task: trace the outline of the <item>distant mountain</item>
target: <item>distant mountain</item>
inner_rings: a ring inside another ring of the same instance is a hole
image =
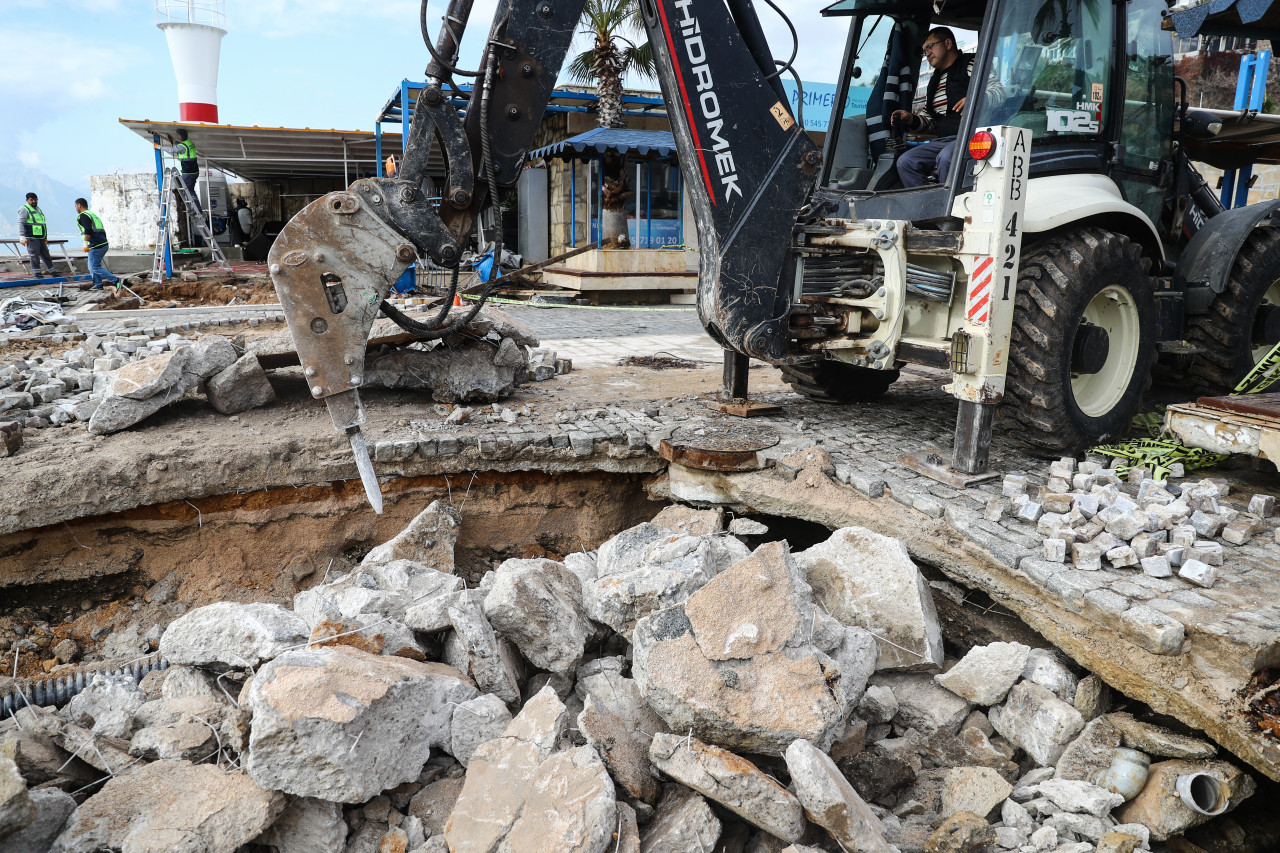
[[[74,202],[77,197],[90,198],[89,186],[78,189],[53,179],[40,170],[27,168],[15,162],[0,162],[0,236],[19,236],[16,219],[19,210],[25,203],[26,192],[35,192],[39,198],[39,206],[45,214],[51,236],[79,239]]]

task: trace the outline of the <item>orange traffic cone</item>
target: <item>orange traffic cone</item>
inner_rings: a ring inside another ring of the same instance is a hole
[[[458,307],[462,305],[460,294],[455,293],[453,300],[453,306]]]

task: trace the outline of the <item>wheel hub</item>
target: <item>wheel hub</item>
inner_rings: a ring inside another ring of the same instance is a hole
[[[1110,336],[1106,330],[1096,325],[1081,325],[1077,331],[1072,348],[1071,369],[1074,374],[1091,375],[1098,373],[1106,364],[1110,350]]]
[[[1280,306],[1265,303],[1260,305],[1256,314],[1252,331],[1252,342],[1255,347],[1264,346],[1271,347],[1280,341]]]

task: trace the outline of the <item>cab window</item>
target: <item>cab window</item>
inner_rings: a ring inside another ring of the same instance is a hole
[[[884,151],[888,135],[887,115],[897,108],[903,94],[897,70],[888,71],[892,63],[903,64],[901,55],[905,41],[902,24],[887,16],[870,15],[857,20],[854,32],[856,55],[849,67],[845,100],[835,106],[829,126],[835,135],[831,150],[829,181],[846,189],[864,189],[872,175],[877,156]]]
[[[1109,87],[1114,25],[1111,3],[1106,0],[1048,0],[1044,2],[1011,2],[1003,5],[996,27],[991,73],[992,80],[978,117],[978,126],[1004,124],[1030,128],[1036,141],[1100,137],[1111,93]]]

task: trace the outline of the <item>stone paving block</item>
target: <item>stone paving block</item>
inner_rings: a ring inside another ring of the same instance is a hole
[[[1046,539],[1043,544],[1043,556],[1046,561],[1056,563],[1064,563],[1066,558],[1067,550],[1067,544],[1063,539],[1055,538]]]
[[[1042,586],[1047,585],[1049,579],[1054,575],[1066,570],[1066,565],[1035,557],[1025,557],[1018,563],[1017,568],[1033,581]]]
[[[1198,607],[1206,609],[1217,609],[1217,601],[1195,590],[1186,589],[1170,594],[1170,599],[1184,605],[1192,607]]]
[[[1145,601],[1154,597],[1155,593],[1150,589],[1126,580],[1112,583],[1108,586],[1114,591],[1130,600]]]
[[[923,495],[919,495],[912,499],[912,507],[918,511],[932,518],[940,518],[943,516],[944,508],[942,503],[935,498]]]
[[[1122,636],[1153,653],[1162,655],[1175,654],[1179,651],[1185,636],[1185,629],[1182,622],[1150,606],[1140,605],[1128,608],[1120,617],[1120,631]]]
[[[1222,545],[1216,542],[1205,540],[1197,540],[1192,547],[1186,549],[1184,556],[1184,562],[1198,561],[1210,566],[1219,566],[1223,564],[1224,551]]]
[[[1253,522],[1238,520],[1226,525],[1221,534],[1223,540],[1230,544],[1238,546],[1247,543],[1252,536],[1254,531]]]
[[[1165,555],[1157,555],[1142,558],[1140,562],[1141,567],[1144,574],[1154,577],[1168,577],[1172,575],[1172,570],[1169,558]]]
[[[1085,593],[1086,610],[1091,610],[1104,617],[1104,621],[1110,625],[1114,624],[1114,618],[1129,608],[1131,603],[1127,597],[1107,589],[1096,589]]]
[[[1274,496],[1261,494],[1256,494],[1251,497],[1248,507],[1249,512],[1261,518],[1270,518],[1274,512],[1275,504],[1275,500]]]
[[[1093,571],[1101,568],[1102,552],[1099,547],[1090,543],[1077,542],[1072,547],[1072,562],[1077,570],[1086,571]]]
[[[1059,514],[1064,514],[1070,511],[1073,505],[1073,496],[1065,492],[1057,493],[1051,492],[1044,495],[1042,501],[1043,507],[1046,512],[1051,512]]]
[[[1107,559],[1113,567],[1119,568],[1139,565],[1139,559],[1136,553],[1132,547],[1122,545],[1106,552]]]
[[[1088,572],[1084,572],[1074,569],[1068,569],[1060,573],[1055,574],[1048,584],[1049,589],[1061,595],[1068,601],[1079,602],[1083,600],[1084,593],[1105,586],[1105,581]]]
[[[1209,588],[1213,586],[1216,581],[1216,571],[1214,567],[1196,559],[1192,558],[1185,561],[1178,571],[1179,576],[1201,587]]]

